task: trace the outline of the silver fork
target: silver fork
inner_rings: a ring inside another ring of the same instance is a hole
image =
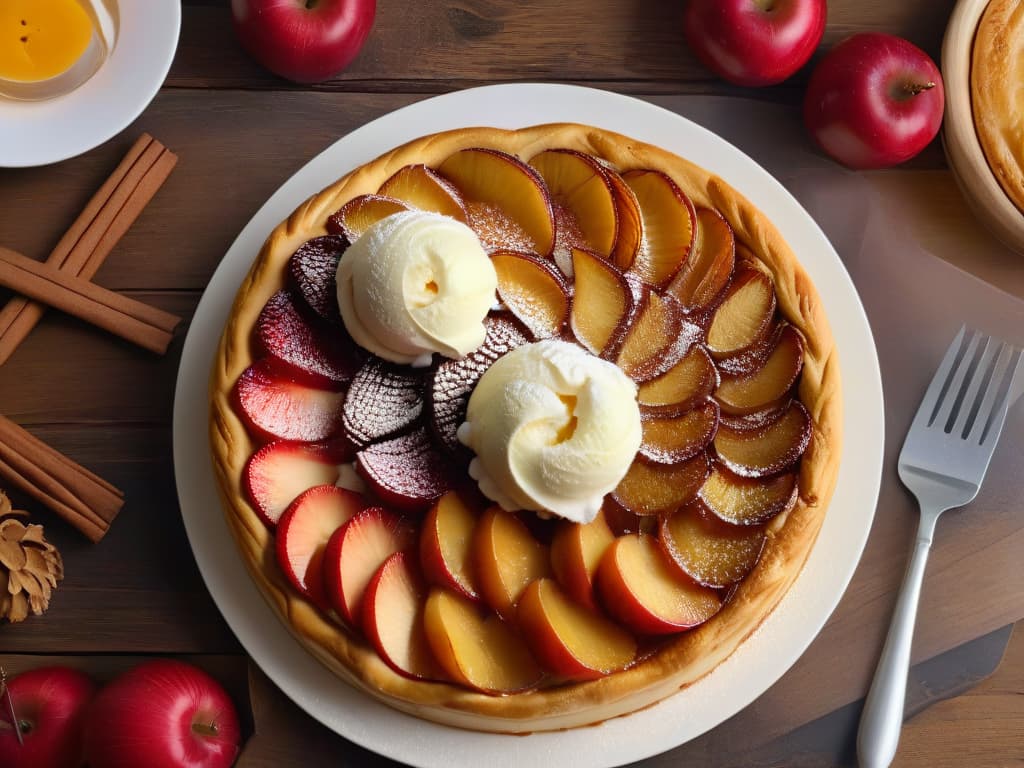
[[[1003,426],[1014,389],[1014,378],[1021,365],[1021,350],[964,326],[954,339],[930,384],[908,432],[898,462],[898,473],[905,486],[917,497],[921,515],[913,552],[902,584],[882,654],[864,706],[856,743],[860,768],[883,768],[890,765],[895,755],[903,718],[905,693],[914,625],[925,567],[938,517],[945,510],[965,505],[976,498]]]

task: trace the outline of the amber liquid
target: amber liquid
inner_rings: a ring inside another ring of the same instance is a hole
[[[0,73],[0,97],[28,101],[38,101],[64,95],[78,88],[96,74],[110,56],[117,40],[118,24],[117,0],[75,0],[88,17],[90,29],[88,42],[81,54],[68,68],[51,76],[40,79],[6,78]],[[28,44],[29,35],[33,32],[30,11],[20,23],[25,29],[26,34],[16,39],[6,37],[0,40],[0,45]]]

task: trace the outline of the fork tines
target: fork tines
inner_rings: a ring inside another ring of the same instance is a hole
[[[1020,349],[1008,343],[963,326],[951,344],[926,393],[914,421],[913,427],[940,430],[947,435],[981,445],[997,438],[1008,408],[1014,377],[1020,365],[1022,354]]]

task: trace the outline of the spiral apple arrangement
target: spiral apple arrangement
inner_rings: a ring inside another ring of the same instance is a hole
[[[237,712],[231,699],[218,682],[197,667],[178,661],[160,659],[146,662],[122,674],[97,693],[97,686],[85,673],[66,667],[48,667],[28,671],[10,680],[0,692],[0,764],[6,768],[134,768],[230,768],[238,754],[241,734]]]
[[[816,144],[832,158],[852,169],[877,169],[899,164],[918,154],[935,138],[941,125],[944,106],[943,83],[937,66],[924,51],[902,38],[882,33],[859,33],[836,44],[817,65],[810,78],[803,104],[803,122]],[[819,44],[825,28],[826,0],[689,0],[684,16],[684,33],[691,49],[704,65],[727,81],[744,86],[763,86],[783,82],[806,64]]]

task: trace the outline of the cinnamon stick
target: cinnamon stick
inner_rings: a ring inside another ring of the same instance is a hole
[[[170,173],[177,161],[177,157],[149,135],[145,133],[132,147],[113,173],[94,195],[47,259],[46,263],[84,279],[93,277],[109,253],[145,207]],[[40,304],[22,297],[14,297],[0,311],[0,366],[4,363],[31,331],[42,316],[45,308]]]
[[[36,438],[6,417],[0,415],[0,475],[5,481],[53,510],[94,542],[98,541],[104,536],[123,504],[123,493]]]
[[[133,343],[160,354],[164,353],[173,337],[173,330],[181,321],[177,316],[103,288],[87,280],[72,276],[63,271],[35,261],[8,249],[0,247],[0,285],[91,323]]]

